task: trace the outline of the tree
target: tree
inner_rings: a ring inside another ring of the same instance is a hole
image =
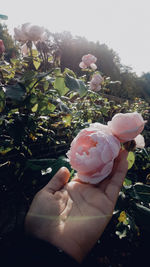
[[[14,41],[10,34],[9,34],[7,26],[4,24],[0,24],[0,39],[2,39],[4,43],[6,51],[6,55],[5,56],[7,60],[8,58],[8,60],[12,57],[16,56],[17,52],[18,54],[18,50],[17,46],[16,46]]]

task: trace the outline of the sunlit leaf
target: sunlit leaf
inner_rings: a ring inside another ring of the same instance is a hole
[[[56,77],[54,84],[54,88],[58,91],[60,95],[65,95],[69,90],[66,86],[64,80],[64,78],[62,77]]]
[[[134,153],[130,151],[128,154],[127,160],[128,162],[128,169],[131,169],[135,161],[135,157]]]
[[[62,118],[62,119],[65,124],[66,127],[71,125],[72,116],[69,114],[67,115]]]
[[[124,186],[128,186],[132,185],[132,181],[126,178],[125,179],[123,183]]]
[[[4,155],[13,149],[12,147],[6,147],[8,148],[0,147],[0,154],[3,155]]]
[[[38,108],[38,104],[35,104],[31,110],[33,111],[31,112],[36,112]]]
[[[36,70],[38,70],[38,69],[40,66],[41,62],[35,59],[34,61],[33,59],[33,64]]]
[[[85,84],[82,80],[76,79],[73,77],[67,74],[66,73],[65,79],[65,83],[68,88],[73,91],[77,91],[80,95],[82,98],[87,92],[87,88]]]
[[[38,55],[38,51],[36,49],[32,49],[32,55],[33,57],[37,57]]]
[[[48,107],[49,111],[53,112],[56,108],[56,106],[49,102],[48,103]]]

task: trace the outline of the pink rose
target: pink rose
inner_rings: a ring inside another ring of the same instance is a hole
[[[22,24],[22,26],[17,28],[14,28],[14,34],[15,32],[14,37],[15,39],[20,42],[25,42],[29,40],[27,34],[27,33],[30,23],[24,23],[26,24]]]
[[[101,84],[103,81],[104,80],[100,74],[94,74],[90,83],[90,89],[93,91],[100,91],[101,89]]]
[[[95,63],[97,60],[98,59],[94,56],[90,54],[86,55],[85,54],[82,58],[82,63],[81,61],[79,65],[81,68],[85,68],[83,69],[90,67],[94,70],[96,70],[97,67]]]
[[[135,112],[133,113],[128,113],[124,114],[120,113],[115,115],[112,119],[112,120],[108,122],[108,126],[110,129],[113,135],[117,137],[122,143],[132,140],[143,131],[146,121],[144,121],[140,113]]]
[[[72,142],[70,149],[67,154],[71,165],[77,172],[78,177],[81,181],[89,183],[94,184],[98,183],[108,176],[111,172],[114,164],[114,159],[118,156],[120,149],[120,143],[117,138],[114,137],[107,126],[97,123],[89,125],[91,127],[81,130]]]
[[[38,41],[42,39],[43,39],[44,32],[44,28],[36,25],[31,25],[28,30],[27,35],[29,39],[29,40],[34,41]]]
[[[0,40],[0,55],[5,52],[5,47],[3,41],[4,40]]]
[[[44,33],[44,28],[36,25],[32,25],[29,23],[24,23],[26,24],[22,24],[22,26],[18,28],[14,28],[15,35],[14,37],[16,40],[21,42],[25,42],[31,40],[29,41],[34,41],[34,42],[36,41],[43,40],[45,32]]]
[[[136,143],[136,148],[141,148],[142,150],[145,146],[145,142],[144,137],[140,134],[134,139]]]

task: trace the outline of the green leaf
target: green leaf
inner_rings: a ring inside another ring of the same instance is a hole
[[[66,87],[65,82],[63,77],[56,77],[54,84],[54,88],[58,91],[61,96],[66,94],[66,93],[70,90]]]
[[[25,97],[26,93],[26,89],[22,84],[18,83],[14,85],[8,85],[4,87],[4,91],[5,91],[6,98],[9,98],[16,101],[22,101]]]
[[[135,161],[135,157],[134,153],[130,151],[128,154],[127,160],[128,162],[128,170],[131,169]]]
[[[40,66],[41,62],[38,60],[33,60],[33,64],[36,70],[38,70],[38,69]]]
[[[27,160],[27,162],[25,167],[26,169],[30,169],[36,171],[40,170],[41,171],[42,169],[46,169],[53,164],[56,160],[57,159],[32,159],[30,160],[31,159]]]
[[[36,49],[32,49],[32,55],[33,57],[37,57],[38,55],[38,51]]]
[[[149,233],[150,231],[150,209],[141,205],[142,204],[134,203],[133,204],[133,209],[134,213],[135,221],[140,227],[148,231]]]
[[[148,185],[142,184],[138,184],[138,183],[134,185],[134,189],[136,193],[140,199],[141,202],[145,202],[150,203],[150,186]]]
[[[65,83],[68,88],[73,91],[77,91],[80,95],[82,98],[85,94],[86,96],[87,91],[87,88],[85,84],[82,80],[76,79],[73,77],[67,74],[66,73],[65,79]]]
[[[4,155],[13,149],[12,147],[6,147],[8,148],[0,147],[0,154],[3,155]]]
[[[36,112],[38,108],[38,104],[35,104],[31,110],[33,111],[31,112]]]
[[[64,74],[69,74],[75,78],[76,78],[76,74],[71,70],[69,68],[65,68],[65,69],[63,73]]]
[[[47,79],[46,81],[44,81],[43,87],[45,92],[49,87],[49,83]]]
[[[134,184],[136,185],[130,186],[130,188],[126,189],[126,193],[131,197],[129,198],[132,198],[141,202],[148,203],[150,203],[150,186],[148,185],[138,183]]]
[[[52,112],[54,112],[54,111],[56,108],[56,106],[49,102],[48,103],[47,109]]]
[[[67,115],[62,117],[63,122],[64,122],[66,127],[71,125],[72,118],[71,114],[67,114]]]
[[[125,178],[123,185],[125,186],[129,186],[132,185],[132,181],[129,179]]]
[[[1,88],[0,91],[0,112],[2,112],[5,106],[5,94],[3,90]]]
[[[55,68],[53,71],[53,73],[56,75],[54,76],[59,76],[61,73],[61,69],[59,68]]]

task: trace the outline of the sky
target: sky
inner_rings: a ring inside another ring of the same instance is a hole
[[[88,40],[107,44],[109,48],[112,48],[119,55],[122,64],[132,67],[133,71],[140,75],[144,72],[150,72],[150,14],[149,16],[150,8],[150,0],[70,0],[41,0],[43,1],[31,0],[22,1],[20,0],[4,0],[0,6],[0,14],[4,14],[8,16],[8,21],[1,21],[8,25],[9,30],[13,35],[13,28],[27,22],[41,26],[44,26],[52,32],[70,31],[73,36],[85,36]]]

